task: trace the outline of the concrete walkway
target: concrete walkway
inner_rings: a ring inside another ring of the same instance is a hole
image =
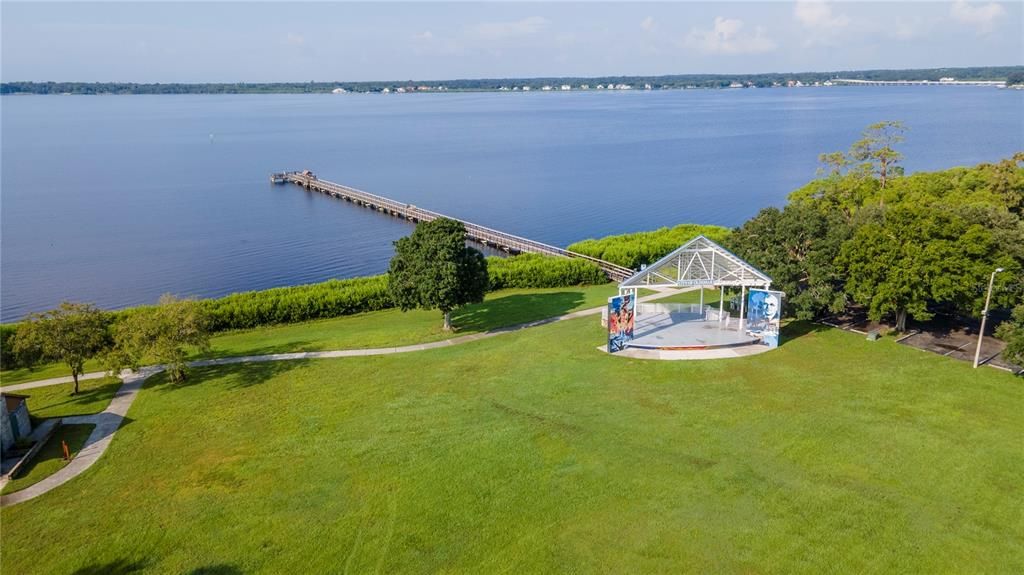
[[[70,376],[52,378],[17,384],[2,387],[2,391],[6,393],[46,386],[67,383],[71,383],[75,380]],[[78,376],[80,381],[95,379],[99,379],[110,375],[110,372],[92,372]]]
[[[95,428],[77,455],[66,466],[47,478],[25,489],[0,497],[0,506],[12,505],[35,498],[65,483],[80,474],[93,465],[109,446],[114,434],[118,430],[138,392],[147,378],[160,372],[165,366],[144,367],[137,372],[124,371],[120,375],[124,383],[104,411],[95,415],[64,417],[63,422],[70,424],[96,424]],[[599,315],[605,307],[601,306],[573,312],[554,317],[428,343],[389,348],[354,349],[314,352],[300,352],[220,358],[189,362],[189,367],[201,367],[244,363],[383,355],[429,350],[467,343],[538,326],[584,317]],[[4,391],[24,390],[73,381],[69,376],[30,382],[4,387]],[[657,293],[638,298],[637,302],[644,302],[691,290],[662,289]],[[105,377],[109,372],[95,372],[80,376],[79,380]]]

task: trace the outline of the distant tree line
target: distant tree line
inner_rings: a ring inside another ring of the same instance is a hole
[[[725,88],[735,83],[759,87],[768,87],[792,81],[811,84],[837,78],[884,81],[913,80],[937,81],[944,77],[953,77],[959,80],[1005,80],[1009,83],[1024,83],[1024,66],[1003,66],[894,70],[861,70],[817,72],[743,74],[690,74],[682,75],[462,79],[441,81],[433,80],[400,80],[365,82],[336,81],[331,82],[229,83],[166,83],[0,82],[0,94],[77,94],[81,95],[114,94],[216,94],[329,93],[338,88],[353,92],[378,92],[400,88],[424,88],[430,91],[492,91],[515,86],[537,90],[545,86],[559,87],[564,84],[577,88],[583,83],[590,86],[627,84],[635,89],[649,84],[653,89],[707,88]]]

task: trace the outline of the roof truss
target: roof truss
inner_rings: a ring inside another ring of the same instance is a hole
[[[770,277],[713,241],[701,235],[689,241],[666,256],[630,277],[620,284],[620,288],[636,287],[732,286],[767,287],[773,282]]]

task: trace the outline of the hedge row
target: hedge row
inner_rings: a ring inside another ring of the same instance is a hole
[[[653,263],[687,241],[701,234],[718,243],[726,242],[732,231],[728,228],[718,226],[689,224],[682,224],[671,228],[664,227],[657,230],[609,236],[598,239],[588,239],[569,245],[568,250],[594,257],[633,269],[639,269],[640,265]]]
[[[211,331],[216,332],[337,317],[358,313],[386,309],[395,307],[388,294],[386,274],[343,280],[331,280],[321,283],[238,293],[220,298],[201,301],[211,320]],[[507,258],[489,257],[490,290],[513,288],[544,288],[599,284],[609,281],[594,264],[587,261],[527,254]],[[16,324],[2,324],[0,328],[0,360],[5,369],[16,366],[17,362],[10,352],[10,339],[16,328]],[[111,317],[114,321],[147,308],[143,306],[112,312]]]
[[[513,288],[547,288],[602,284],[608,281],[607,277],[594,263],[584,260],[552,257],[533,254],[523,254],[510,258],[488,257],[488,272],[490,280],[489,290]]]
[[[322,283],[238,293],[216,299],[204,300],[203,304],[211,320],[211,331],[221,331],[328,318],[390,308],[394,305],[387,293],[387,275],[380,275],[342,280],[330,280]]]

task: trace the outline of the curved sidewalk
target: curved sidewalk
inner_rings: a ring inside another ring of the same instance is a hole
[[[0,497],[0,506],[5,507],[35,498],[69,481],[93,465],[106,450],[146,379],[162,371],[164,366],[149,366],[134,373],[125,371],[120,374],[124,383],[104,411],[95,415],[64,417],[63,422],[71,424],[95,424],[96,426],[77,455],[65,466],[52,475],[22,490]],[[601,306],[572,312],[562,315],[434,342],[387,348],[354,349],[312,352],[301,352],[231,357],[188,362],[189,367],[200,367],[246,363],[311,359],[353,357],[396,354],[434,349],[467,343],[525,329],[577,318],[600,314],[605,307]],[[69,376],[24,383],[5,387],[4,391],[24,390],[73,381]],[[689,290],[665,290],[637,299],[642,302]],[[79,379],[93,379],[105,376],[109,372],[94,372],[82,375]]]

